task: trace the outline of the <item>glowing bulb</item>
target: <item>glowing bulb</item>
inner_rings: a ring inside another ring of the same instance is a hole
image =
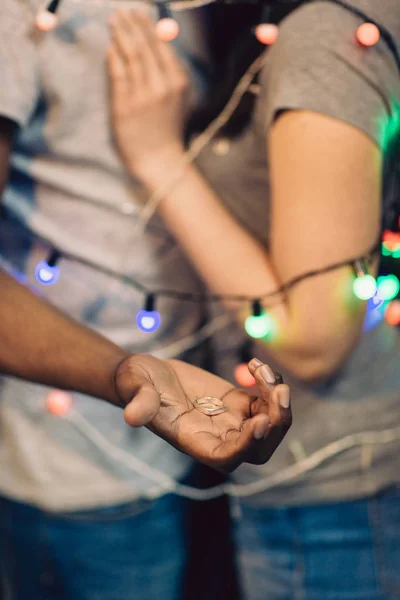
[[[400,301],[396,300],[391,302],[390,303],[387,308],[385,316],[387,322],[391,325],[395,326],[400,325]]]
[[[55,265],[53,266],[49,265],[46,261],[42,261],[38,263],[35,269],[35,276],[37,280],[40,284],[49,286],[55,284],[58,280],[60,276],[60,271],[59,267]]]
[[[377,289],[373,297],[369,298],[367,302],[367,310],[374,310],[379,308],[383,305],[384,301],[384,299],[381,295],[379,289]]]
[[[384,300],[389,301],[393,299],[398,295],[400,288],[400,283],[398,278],[394,275],[390,275],[383,277],[379,277],[377,282],[378,284],[378,288],[379,294]]]
[[[142,331],[150,333],[156,331],[159,327],[161,323],[161,317],[159,313],[155,310],[151,311],[145,310],[143,309],[138,312],[136,317],[136,321],[137,325]]]
[[[278,37],[279,31],[278,27],[274,24],[267,23],[263,23],[258,25],[255,29],[255,36],[259,42],[265,45],[271,45],[275,43]]]
[[[375,278],[372,275],[366,274],[356,278],[353,283],[353,290],[355,294],[358,298],[363,300],[367,300],[373,297],[376,291],[377,287]]]
[[[70,410],[72,406],[72,397],[70,393],[60,390],[55,389],[50,391],[47,397],[46,402],[46,406],[48,411],[57,416],[63,416],[67,414]]]
[[[159,20],[156,24],[156,31],[157,37],[161,40],[165,42],[170,42],[177,38],[179,34],[179,25],[173,18],[167,17]]]
[[[256,381],[249,371],[247,363],[241,363],[236,366],[234,371],[234,375],[237,382],[240,386],[245,387],[252,387],[256,385]]]
[[[367,308],[364,320],[363,327],[363,331],[366,332],[371,330],[379,323],[384,319],[385,313],[385,304],[384,300],[380,295],[378,289],[374,296],[367,301]]]
[[[271,334],[273,330],[273,321],[269,315],[265,313],[260,314],[262,315],[251,315],[246,319],[245,324],[245,329],[249,336],[256,338],[264,338]]]
[[[155,309],[155,298],[154,294],[149,294],[146,299],[145,305],[144,309],[140,310],[137,314],[136,318],[136,322],[139,329],[143,331],[148,333],[156,331],[159,327],[161,323],[161,317],[159,313]]]
[[[382,248],[382,255],[385,256],[391,256],[392,252],[388,243],[384,242],[383,241]]]
[[[53,13],[48,11],[40,11],[36,16],[35,22],[36,26],[40,31],[47,32],[52,31],[57,26],[58,20],[57,16]]]
[[[373,46],[377,44],[380,38],[380,32],[378,27],[372,23],[362,23],[357,30],[356,36],[359,43],[364,46],[369,47]]]

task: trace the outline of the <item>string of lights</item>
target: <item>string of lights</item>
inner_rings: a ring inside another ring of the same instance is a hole
[[[57,406],[57,410],[52,411],[49,405],[48,408],[56,417],[65,419],[75,428],[84,435],[87,440],[112,460],[122,465],[128,470],[138,474],[155,484],[144,494],[149,498],[154,499],[168,492],[183,497],[199,501],[205,501],[227,495],[234,497],[248,497],[283,484],[287,484],[336,456],[357,447],[392,443],[400,439],[400,427],[389,428],[379,431],[365,431],[346,436],[340,439],[328,444],[280,471],[246,484],[225,483],[205,489],[198,488],[181,483],[112,443],[79,412],[72,405],[72,399],[67,392],[55,390],[51,393],[60,399],[52,404],[53,408]],[[32,412],[32,406],[20,397],[17,400],[28,414]],[[289,445],[289,450],[294,453],[294,449]]]
[[[241,295],[228,295],[194,292],[185,292],[164,288],[154,290],[150,289],[134,278],[126,274],[116,272],[77,255],[54,248],[49,240],[40,236],[40,241],[50,247],[48,260],[39,262],[35,269],[35,275],[38,282],[46,286],[55,284],[60,276],[60,269],[58,263],[61,258],[81,264],[92,269],[96,270],[122,284],[130,286],[143,295],[145,299],[143,308],[137,313],[136,320],[138,327],[143,331],[152,332],[158,329],[161,323],[161,315],[156,309],[156,301],[158,297],[172,298],[177,300],[201,303],[208,302],[220,302],[227,301],[240,303],[247,302],[251,307],[251,314],[246,321],[245,326],[246,331],[250,336],[255,338],[266,337],[273,325],[264,307],[267,302],[279,297],[303,280],[347,266],[352,267],[355,275],[353,286],[353,293],[362,300],[368,300],[374,297],[378,290],[381,298],[388,301],[397,296],[400,286],[398,278],[394,275],[376,278],[368,273],[368,264],[381,248],[381,241],[377,242],[370,250],[360,257],[354,257],[331,264],[319,269],[310,270],[295,277],[273,290],[256,298],[251,296]]]
[[[276,298],[304,279],[334,270],[347,265],[353,268],[355,277],[353,287],[354,295],[365,300],[372,300],[378,296],[385,302],[397,296],[400,286],[398,278],[394,275],[375,278],[368,273],[368,263],[381,247],[381,242],[377,243],[362,257],[356,257],[299,275],[273,291],[258,298],[184,292],[167,289],[150,290],[140,282],[124,273],[124,267],[118,272],[102,267],[84,258],[54,247],[52,241],[37,237],[50,248],[48,258],[37,265],[35,271],[36,280],[44,286],[53,285],[62,277],[62,269],[59,265],[63,259],[77,262],[113,278],[116,285],[124,284],[132,287],[145,296],[144,307],[137,315],[136,321],[141,330],[149,332],[154,331],[161,325],[161,315],[156,311],[157,298],[162,296],[192,302],[218,302],[226,300],[250,303],[252,312],[246,323],[245,328],[250,337],[265,337],[269,332],[271,325],[263,304]],[[155,485],[149,493],[149,497],[157,497],[169,491],[188,498],[203,500],[219,497],[226,493],[232,496],[249,496],[291,481],[340,453],[356,446],[390,443],[400,438],[399,428],[376,432],[366,432],[349,436],[328,445],[280,472],[247,485],[238,486],[229,483],[206,490],[201,490],[183,485],[113,445],[79,413],[70,407],[64,416],[57,412],[57,416],[63,416],[90,441],[102,451],[116,461],[123,463],[126,468],[139,473],[153,481]],[[186,165],[196,158],[197,154],[219,130],[230,116],[228,110],[220,115],[209,130],[196,140],[196,144],[189,149],[185,162],[169,182],[150,199],[141,215],[138,229],[144,228],[156,210],[159,202],[184,173]],[[357,29],[356,38],[361,45],[367,47],[375,45],[382,36],[392,51],[400,68],[397,50],[382,28],[369,19]],[[44,31],[53,29],[57,25],[56,13],[61,0],[53,0],[45,3],[41,22],[38,14],[37,24]],[[278,37],[278,27],[269,23],[263,23],[254,30],[257,38],[266,45],[272,44]],[[70,0],[74,3],[98,6],[128,7],[137,2],[130,0],[114,0],[112,4],[107,0]],[[400,241],[384,239],[382,253],[384,257],[400,258]],[[184,0],[166,3],[176,11],[208,4],[213,0]],[[254,79],[253,71],[246,74],[248,79],[242,82],[243,93],[250,88]],[[231,99],[230,107],[234,110],[241,97],[239,93]],[[356,10],[345,3],[336,0],[337,3],[357,14]],[[363,20],[366,16],[362,14],[357,15]]]
[[[136,322],[140,329],[147,332],[152,332],[158,329],[161,323],[161,315],[156,309],[156,297],[168,297],[186,301],[199,302],[216,302],[225,301],[248,302],[251,306],[251,313],[245,323],[245,329],[250,337],[265,339],[274,332],[274,324],[264,305],[303,280],[348,265],[353,267],[355,278],[353,285],[354,294],[360,299],[371,300],[378,292],[386,301],[394,292],[398,293],[398,278],[393,275],[377,280],[368,272],[368,262],[381,246],[381,242],[377,243],[364,256],[352,258],[301,274],[269,293],[256,298],[245,296],[237,296],[180,292],[166,289],[156,290],[149,290],[138,281],[124,274],[125,268],[121,268],[121,273],[116,273],[70,253],[65,253],[55,248],[47,240],[43,240],[51,246],[49,259],[40,263],[37,267],[35,273],[37,280],[44,285],[51,285],[58,280],[60,273],[57,263],[61,256],[96,269],[112,277],[118,285],[122,283],[133,287],[145,296],[144,307],[137,313]],[[252,84],[255,78],[265,63],[266,53],[264,52],[253,62],[240,80],[225,108],[203,133],[192,142],[183,159],[169,180],[151,195],[140,214],[134,229],[135,233],[142,232],[154,214],[160,202],[170,192],[183,176],[188,165],[194,161],[202,150],[227,122]],[[368,48],[374,46],[382,38],[390,49],[400,70],[400,60],[396,45],[388,31],[359,10],[343,0],[330,0],[348,10],[360,18],[362,22],[355,33],[355,41],[362,47]],[[56,14],[62,0],[52,0],[45,3],[44,8],[37,16],[36,23],[42,31],[49,31],[57,25]],[[255,30],[255,35],[260,42],[268,46],[274,43],[278,36],[278,27],[271,23],[261,23]],[[167,7],[181,4],[182,8],[193,8],[196,4],[191,0],[187,2],[153,2],[161,9],[159,23],[165,20]],[[89,4],[99,4],[104,0],[85,0]]]

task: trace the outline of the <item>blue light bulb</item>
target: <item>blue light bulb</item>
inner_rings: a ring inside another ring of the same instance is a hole
[[[383,298],[379,295],[379,290],[377,290],[374,296],[367,301],[366,311],[363,326],[363,331],[366,332],[371,330],[383,320],[385,315],[386,305],[387,304]]]
[[[155,309],[155,295],[151,293],[147,296],[144,309],[140,310],[137,314],[136,318],[136,322],[139,329],[143,331],[148,333],[156,331],[159,327],[161,323],[161,317],[159,313]]]
[[[161,317],[158,311],[154,310],[150,311],[143,309],[137,313],[136,320],[137,325],[141,331],[148,332],[148,333],[156,331],[159,327],[161,323]]]
[[[59,267],[55,265],[53,266],[49,265],[46,261],[42,261],[38,263],[35,269],[35,276],[37,280],[40,284],[49,286],[55,284],[58,280],[60,276],[60,271]]]

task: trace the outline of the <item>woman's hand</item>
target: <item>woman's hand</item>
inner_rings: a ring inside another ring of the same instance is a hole
[[[260,391],[260,397],[252,396],[244,390],[236,388],[226,381],[206,371],[178,360],[160,360],[148,355],[136,355],[124,360],[117,372],[115,380],[117,391],[125,406],[125,419],[128,424],[135,427],[145,425],[153,432],[167,441],[179,450],[212,467],[225,472],[232,471],[243,462],[262,464],[269,459],[282,440],[291,424],[291,415],[288,386],[281,384],[269,367],[253,360],[248,367],[255,378]],[[205,396],[213,396],[222,400],[227,407],[226,412],[213,416],[204,415],[194,405],[195,400]],[[268,383],[262,376],[264,370],[272,383]]]
[[[115,140],[120,154],[129,171],[139,178],[151,171],[154,165],[167,161],[174,168],[184,152],[183,133],[187,107],[189,79],[184,67],[171,46],[157,38],[154,25],[148,17],[137,11],[124,12],[119,10],[110,20],[112,41],[108,56],[111,91],[111,117]]]

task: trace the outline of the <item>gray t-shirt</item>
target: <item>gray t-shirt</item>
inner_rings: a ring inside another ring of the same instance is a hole
[[[261,243],[268,247],[269,230],[268,197],[268,158],[266,154],[266,133],[277,111],[288,109],[313,110],[348,123],[367,134],[383,149],[387,143],[386,131],[393,131],[393,124],[400,122],[400,76],[393,57],[384,41],[369,49],[357,47],[354,34],[361,20],[332,2],[315,2],[301,7],[287,17],[281,25],[278,40],[270,50],[260,81],[261,89],[251,124],[239,137],[232,140],[214,140],[203,152],[198,163],[220,197],[239,221],[248,228]],[[239,486],[234,493],[248,497],[248,501],[257,504],[295,504],[343,499],[371,494],[400,480],[400,332],[381,323],[361,336],[358,346],[333,381],[317,387],[304,385],[284,374],[285,380],[292,384],[293,425],[286,438],[269,462],[263,466],[242,465],[231,477]],[[217,334],[220,375],[233,381],[233,369],[239,358],[238,349],[247,336],[233,324]],[[395,40],[400,42],[400,9],[397,0],[352,0],[353,5],[361,9],[390,30]],[[266,351],[254,342],[252,355],[271,363]],[[328,227],[323,235],[330,235]]]
[[[62,258],[58,264],[62,275],[54,286],[41,286],[34,279],[35,266],[49,257],[49,247],[34,236],[44,236],[57,248],[108,269],[130,275],[151,291],[164,288],[180,291],[202,291],[202,286],[177,245],[158,218],[154,218],[144,234],[134,236],[133,229],[143,201],[139,188],[127,175],[114,149],[109,121],[107,68],[105,56],[109,38],[107,20],[111,8],[64,0],[59,11],[60,25],[54,32],[38,35],[34,27],[35,12],[44,5],[42,0],[0,0],[0,114],[16,121],[21,128],[12,154],[10,180],[3,199],[6,214],[0,221],[0,265],[10,269],[56,306],[133,352],[150,352],[161,357],[180,356],[186,345],[190,348],[192,335],[202,323],[204,308],[199,304],[159,297],[156,307],[162,317],[161,327],[154,333],[141,332],[136,325],[136,314],[145,304],[143,293],[90,267]],[[96,506],[133,499],[144,494],[157,493],[160,479],[166,486],[170,477],[181,479],[191,463],[190,459],[145,429],[133,430],[124,423],[122,410],[87,397],[74,395],[73,410],[64,418],[56,417],[46,409],[47,388],[4,377],[0,390],[0,493],[54,510]],[[204,59],[200,33],[187,21],[182,28],[180,51],[191,64]],[[200,347],[189,359],[199,364],[203,351]]]

